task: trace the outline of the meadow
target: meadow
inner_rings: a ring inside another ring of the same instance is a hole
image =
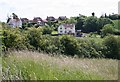
[[[45,53],[40,53],[36,51],[13,51],[11,52],[6,54],[2,59],[2,79],[5,80],[117,80],[118,78],[118,60],[112,59],[100,59],[98,58],[94,59],[81,58],[73,57],[62,55],[53,55],[49,54],[49,55]]]
[[[119,54],[120,48],[120,38],[118,34],[118,36],[113,34],[109,35],[109,34],[104,37],[101,37],[101,35],[94,33],[85,33],[86,37],[76,37],[67,35],[57,36],[51,36],[51,34],[58,34],[56,33],[58,32],[54,31],[50,34],[46,34],[43,29],[39,28],[29,28],[24,30],[16,28],[15,29],[11,28],[8,28],[8,26],[3,26],[4,29],[2,31],[2,26],[0,23],[0,44],[4,45],[0,45],[0,53],[3,49],[5,51],[3,57],[0,57],[0,67],[2,70],[0,71],[2,74],[0,79],[7,80],[117,80],[118,78],[118,62],[120,58]],[[118,20],[114,20],[115,26],[118,30]],[[2,54],[1,52],[0,55]]]

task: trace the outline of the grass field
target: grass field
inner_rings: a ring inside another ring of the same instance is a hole
[[[20,52],[15,51],[10,53],[9,52],[9,56],[7,53],[7,57],[3,57],[2,60],[2,79],[5,80],[19,80],[17,79],[24,80],[117,80],[118,78],[118,60],[106,59],[84,59],[68,57],[63,55],[54,55],[56,56],[41,53],[28,51],[18,51]]]

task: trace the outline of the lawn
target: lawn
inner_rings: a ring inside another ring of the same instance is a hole
[[[117,80],[118,78],[118,60],[108,59],[85,59],[68,57],[63,55],[50,55],[43,53],[34,52],[28,51],[16,51],[9,53],[7,57],[3,57],[2,60],[2,68],[3,80]]]
[[[58,32],[56,31],[54,31],[50,34],[58,34]]]

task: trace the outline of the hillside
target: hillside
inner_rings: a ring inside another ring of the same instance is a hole
[[[42,53],[27,51],[18,51],[20,52],[15,51],[10,53],[9,53],[7,57],[3,57],[3,63],[2,61],[3,66],[3,70],[2,72],[3,76],[3,80],[16,80],[20,79],[27,80],[64,80],[117,80],[118,78],[118,60],[106,59],[82,59],[69,57],[62,55],[50,55]]]

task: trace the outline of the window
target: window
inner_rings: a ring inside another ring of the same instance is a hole
[[[69,31],[69,33],[72,33],[72,31]]]
[[[60,31],[61,33],[63,32],[61,31]]]
[[[67,33],[67,31],[64,32]]]

